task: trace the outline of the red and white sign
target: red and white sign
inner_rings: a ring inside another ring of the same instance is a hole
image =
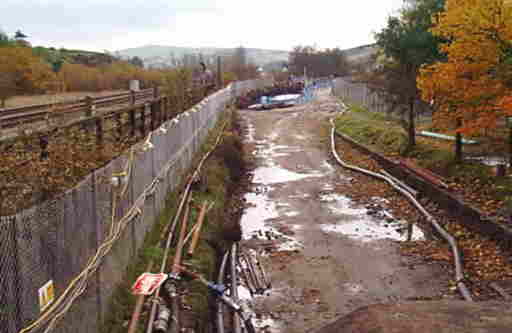
[[[149,295],[153,294],[156,289],[168,278],[168,275],[163,273],[156,274],[150,273],[143,273],[136,281],[133,285],[131,290],[133,294],[138,295]]]

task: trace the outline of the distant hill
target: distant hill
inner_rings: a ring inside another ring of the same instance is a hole
[[[115,55],[124,58],[131,58],[136,56],[142,59],[146,65],[158,67],[165,66],[170,66],[172,63],[172,56],[179,59],[188,54],[201,54],[206,57],[217,56],[228,56],[234,54],[235,48],[219,48],[203,47],[199,48],[153,45],[148,45],[139,47],[126,49],[115,52]],[[280,50],[272,50],[253,48],[246,48],[247,54],[250,61],[259,66],[274,66],[282,67],[282,64],[288,62],[289,52]],[[363,63],[369,60],[370,57],[377,52],[377,48],[376,44],[369,44],[343,50],[349,62],[354,63]]]
[[[348,61],[352,63],[360,63],[368,61],[372,55],[374,55],[378,50],[378,46],[375,44],[367,44],[369,45],[364,45],[348,49],[342,50],[345,55]]]
[[[182,47],[155,45],[144,46],[116,51],[115,54],[124,57],[132,57],[136,56],[142,59],[146,65],[170,65],[172,61],[171,55],[177,58],[181,58],[186,54],[201,54],[204,56],[214,56],[218,55],[225,56],[232,55],[236,49],[232,48],[214,48],[204,47],[198,48]],[[253,63],[257,65],[262,66],[272,62],[287,61],[289,52],[280,50],[271,50],[252,48],[246,48],[248,58]]]

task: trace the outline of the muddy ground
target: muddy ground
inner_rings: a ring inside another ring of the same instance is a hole
[[[330,155],[329,131],[330,127],[328,120],[340,109],[333,99],[325,92],[319,94],[314,102],[290,108],[267,111],[239,111],[245,127],[245,148],[254,161],[254,167],[250,189],[245,197],[247,206],[241,221],[243,236],[242,246],[253,249],[262,254],[273,285],[267,295],[246,299],[256,313],[258,326],[265,332],[310,332],[363,306],[409,299],[440,299],[444,297],[451,277],[449,270],[439,264],[400,255],[400,243],[406,239],[403,221],[384,209],[388,200],[384,197],[369,197],[365,203],[351,199],[355,188],[364,192],[365,181],[360,178],[354,179],[351,174],[335,164]],[[413,237],[419,241],[426,236],[420,229],[415,229]]]

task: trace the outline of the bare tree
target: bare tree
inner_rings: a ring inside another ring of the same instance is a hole
[[[332,49],[327,49],[320,51],[311,46],[296,46],[290,54],[289,61],[291,72],[295,75],[302,75],[306,71],[308,76],[317,77],[323,77],[332,75],[339,76],[345,76],[348,72],[348,63],[344,54],[343,51],[338,48]]]

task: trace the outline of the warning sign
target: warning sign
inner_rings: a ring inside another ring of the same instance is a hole
[[[131,290],[133,294],[138,295],[151,295],[168,277],[168,275],[163,273],[156,274],[150,273],[143,273],[136,281],[133,286]]]
[[[49,280],[43,287],[39,288],[38,293],[39,298],[40,310],[42,313],[54,300],[55,294],[54,289],[53,280]]]

